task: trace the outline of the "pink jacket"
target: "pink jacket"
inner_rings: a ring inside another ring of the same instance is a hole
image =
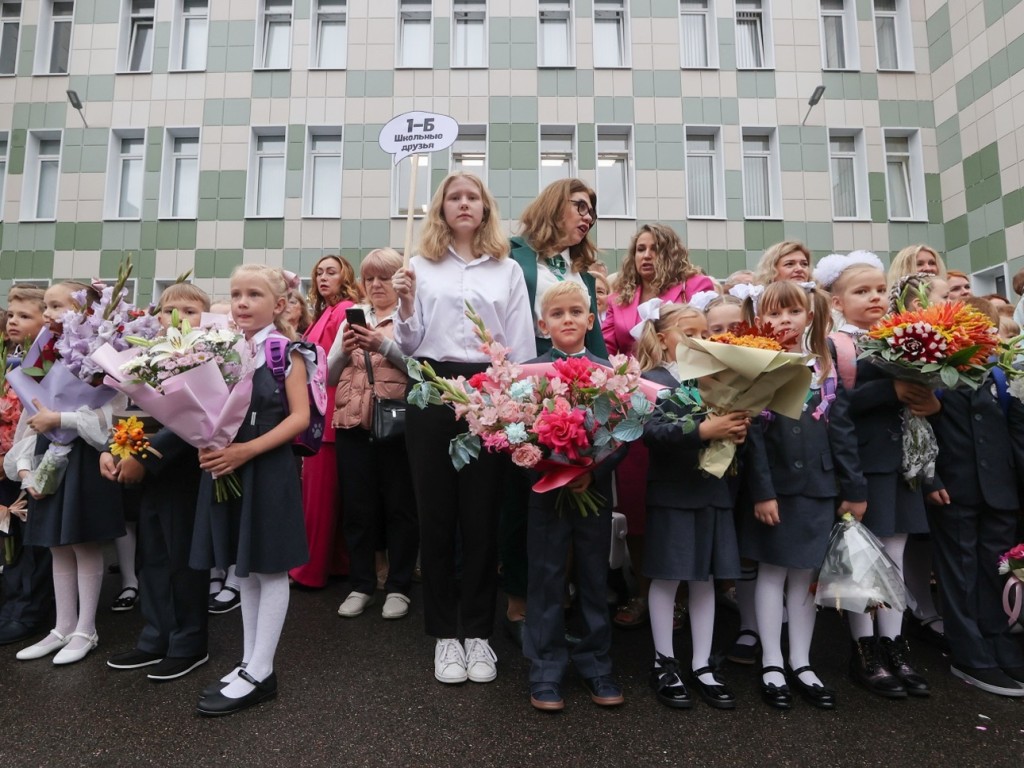
[[[632,354],[635,341],[629,332],[639,321],[638,308],[641,291],[636,290],[632,303],[625,307],[618,303],[618,294],[612,294],[608,299],[608,310],[602,326],[602,331],[609,355],[622,353]],[[658,297],[664,302],[679,303],[688,301],[695,294],[702,291],[713,291],[714,286],[710,278],[702,273],[690,277],[685,284],[675,284]]]

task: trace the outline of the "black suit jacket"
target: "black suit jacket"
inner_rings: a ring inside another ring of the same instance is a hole
[[[866,360],[857,362],[857,379],[855,387],[840,394],[855,425],[857,441],[862,471],[866,473],[888,473],[899,471],[902,463],[902,420],[903,404],[898,400],[894,386],[894,379],[877,366]]]

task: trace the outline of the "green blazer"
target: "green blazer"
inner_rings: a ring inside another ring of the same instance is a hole
[[[536,302],[538,257],[536,253],[522,237],[512,237],[510,241],[511,248],[510,255],[521,267],[525,278],[531,310],[533,312]],[[590,311],[594,316],[594,324],[585,337],[585,348],[592,354],[602,358],[607,358],[607,348],[601,331],[596,300],[596,281],[590,273],[585,271],[580,276],[589,293],[591,301]],[[536,341],[538,355],[544,355],[552,346],[550,340],[538,337]]]

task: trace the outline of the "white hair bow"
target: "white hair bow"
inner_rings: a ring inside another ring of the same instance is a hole
[[[814,270],[813,276],[827,291],[847,268],[857,265],[867,265],[884,272],[884,266],[877,255],[869,251],[857,250],[846,255],[840,254],[830,254],[819,261]]]
[[[637,310],[639,318],[639,322],[630,330],[631,337],[638,341],[641,337],[643,332],[644,326],[647,321],[656,321],[660,319],[660,309],[664,303],[660,298],[653,298],[646,302],[639,304]]]
[[[759,284],[746,284],[742,283],[734,286],[729,290],[729,294],[738,298],[742,301],[750,300],[753,308],[754,314],[756,314],[760,297],[764,290],[764,286]]]
[[[705,313],[708,304],[715,299],[720,298],[720,294],[716,291],[700,291],[693,295],[689,300],[689,305]]]

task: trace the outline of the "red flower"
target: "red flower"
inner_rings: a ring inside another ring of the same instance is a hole
[[[594,367],[585,357],[574,357],[555,360],[552,366],[561,379],[571,386],[580,387],[587,387],[592,386],[591,373]]]
[[[473,375],[467,382],[470,386],[477,390],[481,390],[485,384],[493,383],[486,373],[487,372],[480,372]]]
[[[566,399],[558,398],[553,410],[545,410],[538,417],[531,430],[537,435],[539,443],[552,451],[563,455],[572,461],[581,458],[580,450],[589,447],[589,436],[584,426],[585,412],[581,409],[572,408]]]

